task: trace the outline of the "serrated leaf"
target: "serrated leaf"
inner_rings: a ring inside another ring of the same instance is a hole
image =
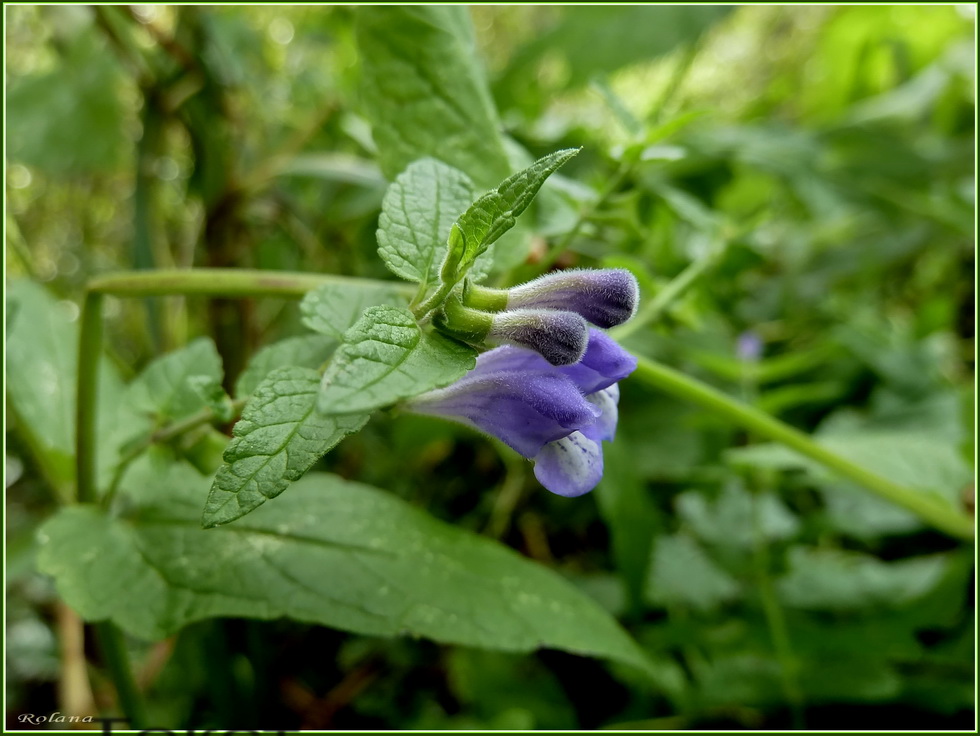
[[[514,226],[517,217],[525,211],[547,178],[572,157],[577,154],[579,149],[563,149],[538,160],[529,167],[507,178],[494,190],[482,196],[467,209],[452,226],[449,239],[450,258],[458,264],[457,271],[462,276],[480,255],[495,241]]]
[[[340,342],[326,335],[316,334],[288,338],[264,347],[255,354],[236,382],[235,393],[236,397],[244,397],[252,394],[265,377],[275,369],[288,366],[311,368],[318,368],[328,359]]]
[[[139,460],[124,479],[123,488],[129,509],[125,518],[111,517],[93,506],[65,507],[39,530],[39,569],[53,576],[63,599],[89,621],[109,619],[134,636],[153,639],[169,636],[191,622],[212,617],[241,616],[266,620],[284,617],[374,636],[413,635],[444,642],[507,651],[526,651],[546,647],[619,660],[645,669],[646,657],[606,611],[552,571],[492,541],[437,520],[389,494],[327,474],[311,473],[299,481],[277,503],[264,505],[239,524],[203,531],[198,524],[199,505],[209,482],[186,465]]]
[[[385,195],[377,233],[379,254],[392,271],[403,278],[426,286],[437,281],[440,267],[445,257],[450,229],[455,221],[473,202],[475,195],[474,185],[466,174],[434,159],[428,158],[413,163],[395,179]],[[474,267],[473,277],[484,276],[492,262],[487,253]]]
[[[368,421],[368,414],[349,414],[338,416],[326,416],[314,411],[321,375],[315,370],[297,367],[275,369],[258,387],[244,408],[241,419],[233,429],[233,438],[224,453],[225,464],[219,469],[211,488],[204,510],[203,525],[207,528],[230,522],[256,509],[266,501],[281,494],[289,484],[303,476],[315,462],[347,435],[360,429]]]
[[[223,375],[221,361],[214,344],[209,338],[198,338],[184,347],[154,360],[146,368],[129,386],[126,393],[126,401],[137,410],[151,415],[159,421],[184,418],[203,408],[207,404],[189,380],[193,376],[207,376],[220,383]]]
[[[319,411],[326,414],[340,414],[369,411],[453,382],[475,366],[476,350],[439,334],[423,332],[407,309],[380,306],[369,308],[347,333],[324,375],[318,402]]]
[[[312,290],[305,295],[300,305],[303,324],[311,330],[330,336],[339,341],[343,339],[345,333],[358,319],[368,307],[380,305],[405,306],[408,301],[395,284],[389,287],[372,283],[363,285],[355,284],[325,284]]]
[[[481,187],[490,187],[506,175],[509,169],[497,115],[477,53],[468,9],[460,6],[359,7],[356,16],[356,35],[361,67],[361,98],[372,126],[382,171],[390,180],[417,159],[433,156],[466,173]]]

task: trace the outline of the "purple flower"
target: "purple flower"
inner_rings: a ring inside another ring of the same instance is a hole
[[[479,356],[475,368],[453,385],[418,396],[408,405],[411,411],[450,418],[497,437],[520,454],[535,461],[535,476],[549,490],[562,496],[577,496],[592,490],[601,478],[603,467],[601,441],[613,439],[617,420],[618,382],[635,370],[636,360],[604,333],[592,329],[587,348],[579,363],[555,367],[535,351],[509,345],[497,348]]]
[[[738,336],[736,344],[736,353],[739,359],[744,362],[757,362],[761,356],[763,351],[763,343],[761,337],[755,332],[750,330],[742,333]]]

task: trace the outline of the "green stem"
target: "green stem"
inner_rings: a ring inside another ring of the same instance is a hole
[[[804,433],[759,410],[744,404],[699,381],[653,361],[641,357],[634,375],[647,384],[673,395],[693,402],[771,440],[777,441],[832,470],[886,500],[910,511],[942,532],[972,542],[975,535],[973,519],[955,510],[942,501],[922,492],[897,484],[862,467],[818,444]]]
[[[145,728],[145,718],[142,700],[133,675],[123,635],[116,625],[108,621],[102,621],[93,625],[105,663],[117,692],[118,705],[129,722],[129,729],[140,730]]]
[[[404,293],[410,298],[414,293],[414,288],[404,283],[313,273],[223,268],[203,269],[178,269],[141,272],[121,272],[97,277],[90,282],[89,291],[127,297],[190,295],[225,297],[249,297],[276,296],[286,298],[301,298],[310,290],[323,285],[385,287]]]
[[[208,406],[185,418],[159,428],[148,435],[141,441],[131,447],[118,462],[108,489],[103,500],[103,506],[109,507],[117,491],[123,475],[128,466],[153,444],[160,444],[169,442],[204,425],[210,424],[218,420],[213,410]],[[232,406],[236,416],[240,413],[246,402],[245,398],[232,401]]]
[[[769,547],[760,527],[758,494],[752,494],[752,524],[755,553],[756,574],[758,590],[773,647],[780,667],[783,690],[791,711],[794,730],[802,730],[805,726],[805,703],[802,690],[799,684],[797,663],[793,653],[789,632],[783,609],[776,595],[769,572],[770,568]]]
[[[421,322],[425,320],[433,310],[443,304],[455,285],[455,282],[443,282],[433,294],[421,304],[414,308],[413,312],[417,320]]]
[[[96,498],[96,466],[98,375],[99,364],[102,351],[102,294],[90,290],[86,295],[82,310],[78,363],[76,410],[76,501],[80,503],[93,503]]]

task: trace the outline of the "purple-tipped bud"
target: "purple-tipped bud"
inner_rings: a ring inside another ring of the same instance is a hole
[[[553,365],[560,366],[577,363],[584,355],[589,339],[589,329],[584,319],[576,313],[550,310],[517,309],[494,315],[491,327],[486,336],[487,342],[513,344],[534,350]]]
[[[506,309],[555,309],[575,312],[597,327],[607,328],[624,323],[635,314],[639,298],[639,288],[635,277],[628,271],[621,269],[604,269],[600,270],[573,270],[551,273],[509,290]]]

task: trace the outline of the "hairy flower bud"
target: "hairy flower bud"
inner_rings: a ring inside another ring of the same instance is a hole
[[[487,342],[513,344],[531,349],[538,353],[553,365],[562,366],[577,363],[585,352],[589,338],[588,326],[582,317],[572,312],[545,310],[518,309],[494,315],[491,327],[486,336]]]
[[[599,270],[571,270],[546,274],[534,280],[505,291],[473,286],[468,289],[463,301],[469,306],[491,311],[522,309],[549,309],[575,312],[596,326],[607,328],[624,323],[635,314],[639,298],[639,291],[636,279],[630,272],[622,269],[603,269]]]

